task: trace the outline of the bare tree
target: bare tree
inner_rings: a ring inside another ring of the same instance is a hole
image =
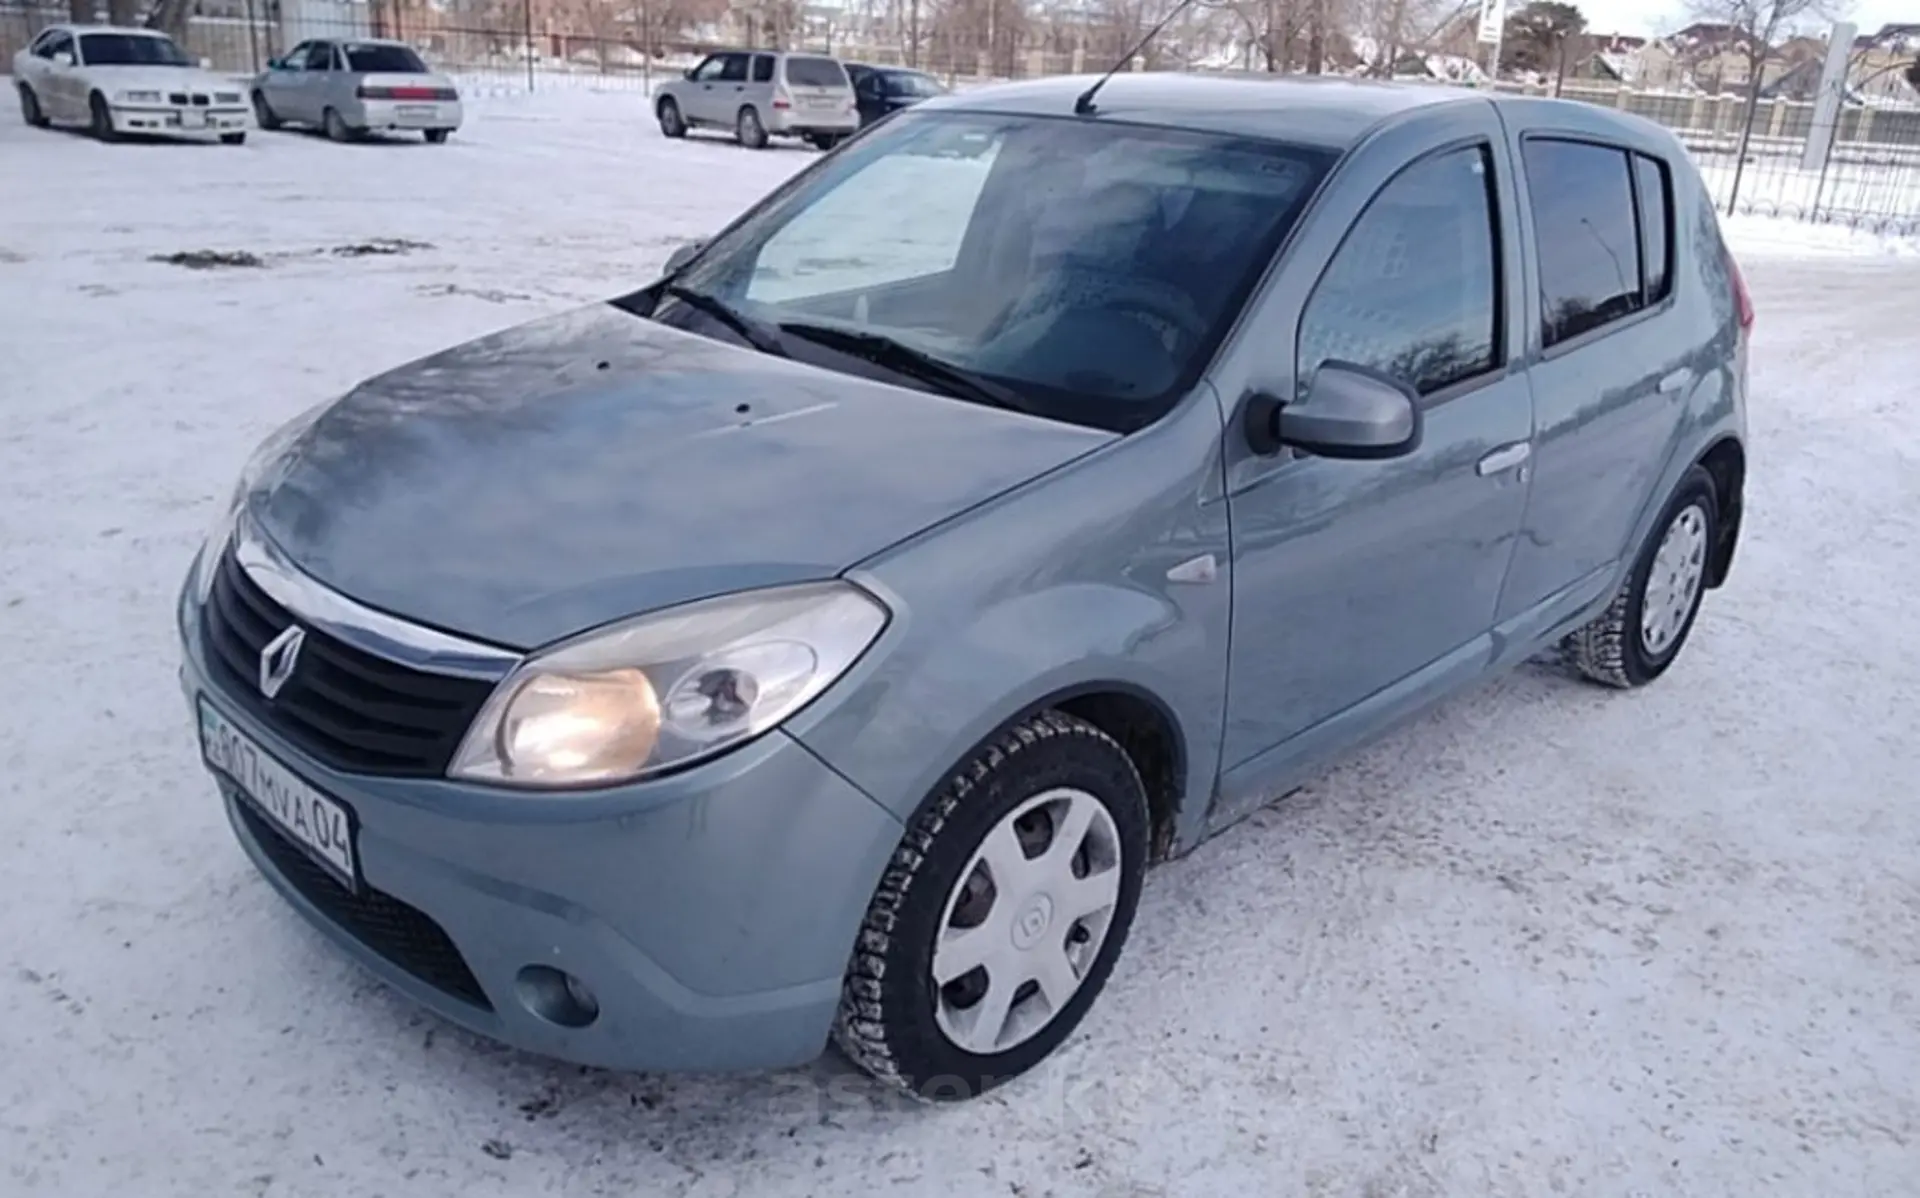
[[[1765,64],[1776,54],[1778,42],[1791,27],[1810,17],[1830,14],[1832,7],[1821,0],[1691,0],[1689,11],[1699,20],[1721,25],[1747,69],[1745,105],[1734,176],[1729,193],[1728,210],[1731,214],[1739,191],[1763,84]]]

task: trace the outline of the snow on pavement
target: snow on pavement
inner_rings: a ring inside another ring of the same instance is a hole
[[[925,1195],[1800,1195],[1911,1194],[1920,1145],[1920,808],[1912,801],[1920,658],[1909,606],[1920,579],[1920,335],[1911,315],[1911,263],[1860,239],[1804,250],[1791,225],[1734,221],[1757,304],[1749,529],[1730,587],[1711,596],[1689,652],[1659,687],[1611,695],[1536,666],[1460,699],[1150,878],[1133,939],[1102,1002],[1056,1063],[963,1109],[902,1108],[831,1056],[808,1070],[738,1078],[594,1074],[487,1045],[422,1013],[346,962],[269,891],[231,841],[175,685],[171,597],[249,446],[282,419],[380,369],[465,338],[644,282],[677,241],[711,230],[812,156],[661,140],[630,96],[485,102],[451,145],[336,146],[302,135],[256,135],[244,149],[110,146],[0,122],[0,365],[7,419],[0,445],[0,634],[10,665],[0,796],[0,1192],[28,1195],[812,1195],[895,1189]],[[149,259],[195,249],[253,253],[263,266],[197,270]]]

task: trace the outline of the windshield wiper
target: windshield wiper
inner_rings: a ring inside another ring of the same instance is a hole
[[[884,334],[802,322],[782,322],[778,327],[782,332],[813,341],[938,388],[952,396],[1031,415],[1031,410],[1019,394],[974,372]]]
[[[677,284],[669,284],[663,290],[664,294],[705,313],[729,328],[756,350],[778,357],[789,357],[776,331],[770,326],[742,313],[716,296]]]

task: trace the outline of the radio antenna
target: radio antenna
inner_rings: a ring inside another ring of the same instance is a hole
[[[1193,4],[1196,0],[1182,0],[1156,24],[1118,61],[1076,99],[1074,114],[1080,116],[1092,115],[1096,111],[1095,98],[1098,92],[1121,68],[1129,63],[1171,22]]]

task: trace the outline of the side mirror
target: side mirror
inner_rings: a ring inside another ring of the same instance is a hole
[[[663,273],[669,275],[676,273],[694,258],[704,246],[704,241],[694,241],[681,244],[671,253],[665,265]]]
[[[697,68],[688,68],[683,73],[683,78],[690,81],[694,79]]]
[[[1255,396],[1247,405],[1245,430],[1254,451],[1269,455],[1286,446],[1329,459],[1376,460],[1405,456],[1418,448],[1422,434],[1422,420],[1416,393],[1407,384],[1387,374],[1352,363],[1329,361],[1318,367],[1303,398],[1286,404],[1267,396]]]
[[[272,70],[282,69],[283,63],[283,59],[276,57],[268,59],[265,65],[267,69]]]
[[[64,67],[70,67],[74,65],[75,61],[73,54],[67,51],[58,51],[52,57],[52,61],[57,65]]]

